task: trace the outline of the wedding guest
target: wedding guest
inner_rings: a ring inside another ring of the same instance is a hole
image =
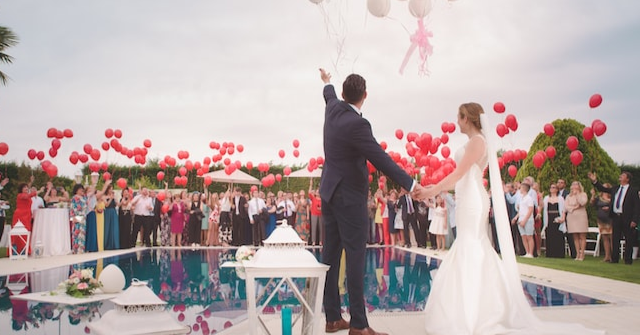
[[[447,210],[444,206],[444,201],[441,195],[437,195],[435,199],[435,207],[433,208],[434,212],[433,218],[429,228],[430,233],[436,236],[436,243],[438,251],[442,251],[446,250],[445,238],[448,234],[447,219]]]
[[[565,206],[567,222],[567,229],[569,233],[573,235],[574,240],[574,244],[576,248],[576,256],[575,260],[581,261],[584,260],[584,253],[586,246],[586,237],[588,230],[588,218],[586,208],[588,201],[588,197],[582,185],[579,181],[573,181],[570,187],[570,192],[565,201]]]
[[[296,230],[303,241],[309,241],[309,202],[305,194],[305,190],[300,190],[298,194],[297,201],[295,205],[296,211],[295,209],[296,215],[295,219],[297,223],[295,224]]]
[[[418,226],[418,230],[420,239],[425,242],[418,245],[421,248],[427,248],[427,237],[428,233],[430,227],[429,214],[430,209],[428,204],[424,200],[416,202],[416,221]]]
[[[70,207],[70,218],[73,225],[71,232],[71,236],[72,252],[75,254],[80,254],[85,252],[86,240],[86,217],[88,209],[84,186],[80,184],[76,184],[73,189],[74,196],[72,197]]]
[[[86,229],[85,236],[85,244],[86,242],[85,251],[88,252],[94,252],[98,251],[97,232],[97,216],[95,210],[97,202],[97,198],[96,189],[94,184],[87,186],[85,193],[87,197]]]
[[[511,222],[518,222],[518,228],[522,237],[523,242],[526,253],[523,257],[529,258],[533,258],[534,246],[533,236],[534,234],[534,220],[533,216],[534,206],[534,201],[529,194],[530,192],[530,186],[527,182],[520,185],[520,192],[521,196],[517,206],[518,213]]]
[[[276,215],[277,207],[275,204],[275,196],[271,193],[267,198],[266,203],[267,213],[269,214],[269,218],[265,229],[266,237],[268,238],[275,229],[277,222],[276,224],[277,219]]]
[[[87,230],[87,251],[104,251],[105,233],[105,228],[104,211],[106,206],[105,199],[105,194],[108,188],[111,184],[112,180],[107,180],[104,184],[102,190],[89,194],[89,209],[93,208],[92,223],[95,223],[94,230]],[[95,190],[95,185],[92,185],[89,192],[93,192],[90,190]]]
[[[309,240],[313,246],[320,245],[322,240],[322,235],[323,227],[322,220],[321,201],[318,191],[312,189],[313,180],[310,178],[309,189],[309,197],[311,201],[310,208],[311,219],[310,222],[310,238]]]
[[[226,192],[220,192],[220,218],[219,237],[220,241],[223,246],[228,246],[232,244],[233,240],[232,230],[231,209],[232,200],[231,197],[231,190],[227,188]]]
[[[109,184],[106,189],[104,195],[105,206],[104,215],[104,250],[111,250],[120,249],[120,242],[119,221],[118,212],[116,208],[116,204],[115,195],[112,184]]]
[[[39,191],[36,187],[31,186],[31,193],[35,192],[35,194],[32,198],[31,206],[32,216],[32,224],[35,217],[36,211],[40,209],[45,208],[45,203],[42,197],[41,197],[37,194],[45,190],[42,187]]]
[[[265,218],[262,214],[266,209],[266,205],[263,199],[259,197],[259,193],[256,189],[255,191],[253,191],[251,200],[248,203],[248,215],[250,222],[252,226],[252,238],[254,246],[259,246],[266,237],[266,222]]]
[[[6,217],[6,212],[4,212],[10,208],[9,202],[5,200],[2,199],[2,195],[0,192],[0,237],[3,236]]]
[[[514,249],[516,254],[521,256],[526,254],[524,246],[517,223],[513,219],[517,216],[516,204],[516,200],[520,198],[520,194],[519,190],[520,184],[516,182],[512,183],[507,183],[504,185],[505,199],[507,208],[507,212],[509,217],[509,222],[511,222],[511,230],[513,239]]]
[[[56,188],[51,182],[47,182],[46,191],[44,197],[45,207],[50,208],[56,207],[60,203],[69,201],[69,195],[64,188],[60,187]]]
[[[404,232],[404,243],[406,248],[411,248],[411,244],[410,229],[413,229],[414,234],[416,241],[416,243],[420,246],[424,245],[420,237],[419,231],[417,226],[415,210],[415,205],[414,201],[411,196],[406,189],[402,188],[401,191],[401,195],[399,200],[398,205],[401,210],[402,219],[404,223],[403,234]]]
[[[447,209],[448,219],[448,223],[451,228],[454,240],[457,236],[457,229],[455,217],[455,198],[453,194],[447,192],[444,195],[445,206],[443,206]]]
[[[611,195],[607,192],[601,192],[598,196],[595,189],[591,189],[591,205],[595,208],[600,237],[603,242],[605,256],[603,260],[605,262],[611,262],[612,244],[612,228],[611,219],[609,215],[611,203]],[[610,189],[611,188],[611,184],[605,183],[602,187]]]
[[[534,233],[535,252],[533,255],[537,257],[541,255],[541,245],[542,237],[541,239],[542,225],[542,211],[540,210],[543,197],[538,183],[533,181],[533,177],[530,177],[531,184],[532,186],[532,190],[535,191],[535,197],[531,196],[534,201],[534,228],[535,234]]]
[[[186,210],[184,202],[182,201],[181,194],[175,194],[173,200],[170,211],[171,223],[171,245],[175,247],[175,246],[182,247],[182,236],[185,224],[185,216],[184,214]]]
[[[372,235],[374,237],[374,241],[384,245],[384,238],[382,214],[385,206],[383,205],[384,201],[383,189],[379,189],[375,192],[373,201],[374,201],[373,220],[374,223]]]
[[[171,219],[169,214],[169,210],[171,207],[172,202],[172,198],[171,193],[165,190],[165,194],[166,198],[162,204],[161,211],[160,237],[160,245],[164,247],[171,245]]]
[[[210,202],[210,197],[205,184],[205,191],[201,195],[202,210],[201,231],[201,245],[209,245],[207,240],[209,235],[209,219],[211,211]]]
[[[118,206],[119,208],[118,216],[119,226],[119,237],[120,247],[123,249],[131,248],[133,245],[131,239],[132,224],[131,201],[131,195],[132,191],[129,187],[125,187],[121,193],[121,198]]]
[[[30,233],[32,229],[32,199],[37,193],[31,189],[31,185],[34,179],[32,175],[28,184],[24,183],[18,185],[18,190],[21,192],[17,194],[16,203],[16,208],[13,214],[12,229],[19,220]],[[26,246],[23,240],[13,236],[11,238],[11,246],[16,245],[17,250],[22,250],[26,247],[28,247],[28,254],[30,254],[30,246]]]
[[[281,198],[282,200],[278,203],[278,207],[282,207],[284,211],[283,213],[284,217],[287,221],[288,225],[295,227],[295,221],[293,220],[294,214],[296,210],[295,205],[292,200],[292,194],[289,192],[283,194]]]
[[[162,211],[161,213],[163,202],[157,198],[157,192],[153,190],[149,190],[149,194],[152,199],[153,209],[153,213],[150,226],[151,230],[151,238],[152,246],[158,246],[158,233],[161,227]]]
[[[568,232],[564,234],[564,236],[566,243],[569,247],[570,253],[571,258],[577,258],[576,249],[574,243],[573,235]],[[569,193],[569,191],[566,187],[566,183],[564,179],[558,179],[556,183],[558,187],[558,194],[566,200]],[[568,226],[568,220],[565,215],[565,225]]]
[[[390,241],[391,245],[394,246],[399,244],[402,245],[401,241],[402,237],[402,229],[398,229],[395,224],[397,215],[397,191],[393,189],[389,192],[389,196],[387,202],[388,213]]]
[[[210,212],[207,219],[209,223],[208,235],[206,240],[207,246],[219,246],[220,244],[219,232],[220,226],[220,203],[218,194],[214,192],[211,195],[209,199],[209,204]]]
[[[104,193],[96,196],[95,212],[96,224],[96,235],[97,251],[104,251],[105,233],[105,219],[104,212],[106,207],[106,203],[104,197]]]
[[[564,222],[565,211],[564,206],[564,198],[558,194],[558,188],[556,184],[551,184],[550,186],[549,195],[546,195],[543,200],[543,227],[542,232],[546,239],[546,257],[553,258],[564,258],[565,254],[564,232],[566,231],[566,226]]]
[[[142,244],[147,247],[151,247],[151,234],[153,222],[152,221],[154,213],[153,212],[153,200],[149,195],[149,191],[146,187],[142,187],[139,194],[134,197],[131,203],[133,209],[134,217],[132,236],[133,241],[137,241],[137,236],[142,227]]]
[[[242,246],[245,242],[245,219],[249,220],[248,219],[247,202],[246,198],[242,195],[242,191],[240,187],[235,187],[232,199],[231,205],[232,237],[233,235],[232,244],[235,246]]]
[[[388,246],[391,242],[391,239],[389,229],[389,209],[387,205],[388,201],[388,196],[384,190],[383,190],[381,199],[379,197],[379,203],[382,208],[381,219],[382,217],[382,225],[380,243]]]

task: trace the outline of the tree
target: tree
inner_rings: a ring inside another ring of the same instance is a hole
[[[19,38],[9,28],[0,26],[0,63],[12,63],[13,57],[5,53],[5,50],[10,47],[17,45]],[[4,73],[0,70],[0,81],[3,85],[7,84],[9,77]]]

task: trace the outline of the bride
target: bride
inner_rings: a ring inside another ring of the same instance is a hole
[[[469,137],[468,142],[456,152],[457,169],[436,185],[423,190],[418,196],[428,198],[455,188],[456,202],[457,239],[444,259],[435,278],[425,309],[427,335],[474,334],[603,334],[604,332],[590,330],[576,324],[542,322],[535,316],[524,295],[515,258],[499,169],[494,149],[488,145],[483,129],[489,129],[482,107],[476,103],[467,103],[459,106],[458,123],[461,132]],[[487,235],[489,204],[489,198],[483,185],[482,172],[489,162],[492,190],[492,195],[499,241],[502,252],[501,258],[493,249]]]

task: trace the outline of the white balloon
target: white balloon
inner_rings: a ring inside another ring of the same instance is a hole
[[[373,15],[377,17],[384,17],[389,14],[391,4],[391,0],[367,0],[367,7],[370,13]]]
[[[419,18],[423,18],[429,14],[432,8],[432,0],[409,0],[408,6],[410,12],[414,17]]]
[[[308,0],[311,2],[315,4],[318,4],[322,2],[324,0]]]
[[[116,293],[122,291],[124,288],[126,283],[124,274],[118,266],[113,264],[110,264],[102,270],[98,279],[102,283],[103,287],[100,289],[106,293]]]

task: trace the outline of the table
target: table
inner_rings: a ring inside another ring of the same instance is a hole
[[[37,210],[36,209],[31,236],[31,249],[34,250],[38,241],[42,243],[43,249],[43,256],[47,257],[61,255],[66,255],[71,253],[70,229],[69,218],[69,209],[65,208],[42,208]]]

